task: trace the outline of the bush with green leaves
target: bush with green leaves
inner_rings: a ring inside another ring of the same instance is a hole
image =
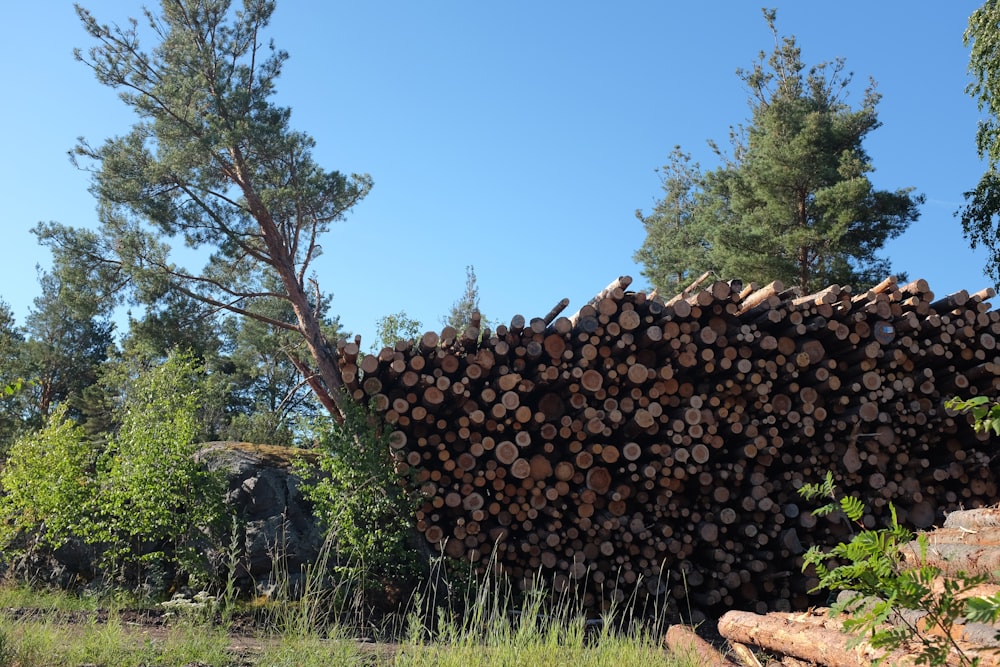
[[[49,548],[58,548],[71,537],[85,532],[84,525],[92,520],[97,491],[96,468],[97,454],[86,439],[83,429],[66,416],[67,408],[63,404],[51,414],[44,428],[15,442],[0,477],[4,494],[0,499],[0,543],[6,550],[18,536],[30,532],[36,543]]]
[[[93,541],[109,544],[109,556],[124,563],[165,559],[175,563],[188,573],[204,567],[202,554],[205,530],[218,530],[224,526],[223,488],[221,479],[196,460],[199,428],[198,411],[204,400],[206,376],[203,369],[190,354],[172,353],[163,364],[143,371],[127,384],[118,414],[118,431],[98,463],[101,487],[99,520],[88,536]]]
[[[945,408],[961,413],[971,414],[975,420],[973,426],[976,432],[991,432],[995,435],[1000,435],[1000,403],[992,400],[985,396],[976,396],[968,399],[963,399],[959,397],[954,397],[945,403]]]
[[[190,355],[174,353],[161,365],[119,377],[121,394],[113,415],[117,428],[101,449],[60,408],[50,417],[44,429],[15,443],[0,479],[5,494],[0,501],[3,544],[8,545],[19,535],[33,534],[39,546],[56,547],[74,537],[101,548],[109,563],[122,567],[158,563],[178,576],[203,570],[202,548],[207,530],[223,525],[224,510],[221,480],[195,460],[198,428],[197,414],[203,395],[204,371]]]
[[[812,513],[826,515],[839,510],[851,525],[861,528],[849,542],[841,542],[827,552],[814,545],[804,555],[803,570],[814,567],[820,583],[811,592],[825,590],[840,594],[831,606],[831,614],[847,614],[843,629],[854,636],[853,645],[865,641],[875,648],[891,650],[917,645],[916,663],[939,667],[951,663],[948,656],[958,656],[959,664],[970,667],[979,664],[978,658],[966,655],[955,641],[954,627],[964,621],[993,623],[1000,618],[1000,593],[983,599],[971,596],[972,591],[988,579],[984,576],[971,576],[960,573],[953,577],[942,577],[940,568],[926,564],[928,542],[925,534],[917,536],[898,522],[895,507],[890,505],[891,517],[889,526],[874,530],[863,529],[864,504],[857,498],[838,495],[832,472],[828,472],[822,484],[804,484],[798,493],[808,500],[826,498],[828,502]],[[921,566],[908,568],[904,563],[903,551],[916,540]]]
[[[320,418],[311,423],[320,454],[318,472],[302,470],[312,478],[305,486],[305,493],[328,532],[334,549],[337,566],[363,579],[370,588],[410,584],[423,567],[418,552],[412,548],[414,503],[396,471],[387,427],[374,412],[364,406],[345,399],[345,421],[339,424],[331,418]]]

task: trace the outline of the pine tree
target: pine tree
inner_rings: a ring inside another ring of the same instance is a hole
[[[875,189],[868,176],[874,169],[862,142],[879,124],[876,108],[880,98],[872,82],[866,90],[860,105],[855,108],[845,102],[852,79],[842,58],[806,69],[795,37],[781,38],[775,30],[776,11],[764,10],[764,17],[776,43],[770,56],[762,52],[749,70],[738,70],[738,76],[750,93],[750,121],[731,132],[732,154],[726,155],[716,149],[724,164],[687,184],[683,173],[673,181],[657,209],[685,215],[685,231],[693,232],[697,239],[670,237],[669,256],[679,261],[671,270],[690,278],[704,266],[722,277],[766,283],[777,279],[807,291],[832,282],[861,288],[878,282],[890,272],[889,261],[877,255],[886,242],[902,233],[918,216],[923,197],[907,189],[888,191]],[[657,275],[654,260],[664,243],[661,223],[638,256],[650,275]],[[667,201],[677,186],[683,195],[678,205]]]
[[[465,289],[461,296],[452,306],[448,316],[442,319],[443,324],[450,326],[460,333],[464,331],[472,322],[474,313],[479,313],[479,295],[476,275],[474,266],[470,265],[466,267],[466,278]]]
[[[115,89],[139,118],[128,133],[95,146],[81,140],[75,158],[92,172],[92,189],[100,203],[101,234],[93,236],[58,225],[41,226],[38,233],[48,244],[79,249],[81,256],[119,273],[130,287],[142,294],[174,290],[200,302],[291,332],[303,341],[303,353],[294,361],[326,409],[339,416],[342,379],[333,347],[324,331],[321,305],[325,299],[310,269],[321,251],[320,238],[370,191],[371,181],[367,175],[349,175],[323,169],[312,159],[313,139],[290,126],[291,111],[270,101],[287,55],[262,39],[275,7],[273,1],[246,2],[237,12],[227,0],[162,0],[160,14],[144,11],[156,43],[152,50],[142,49],[137,20],[124,27],[103,25],[78,5],[79,18],[96,45],[87,52],[77,50],[77,58],[92,69],[100,83]],[[210,262],[198,272],[172,262],[168,241],[176,239],[211,252]],[[268,317],[258,305],[271,300],[288,304],[289,317]]]
[[[644,265],[643,275],[659,290],[665,294],[679,293],[706,270],[710,269],[709,246],[705,241],[711,234],[710,219],[701,208],[707,201],[703,191],[704,177],[697,162],[692,162],[690,154],[683,153],[678,145],[671,153],[669,161],[661,170],[662,197],[648,216],[637,210],[636,215],[645,227],[646,238],[634,259]]]

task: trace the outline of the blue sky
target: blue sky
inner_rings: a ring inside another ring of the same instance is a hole
[[[677,3],[654,1],[442,2],[281,0],[269,34],[291,57],[279,82],[278,102],[293,108],[292,125],[317,139],[316,158],[325,168],[372,174],[373,192],[326,238],[317,276],[346,328],[363,335],[365,348],[373,344],[376,319],[403,310],[433,330],[463,290],[467,264],[476,267],[483,313],[492,320],[541,316],[563,297],[571,298],[568,315],[620,274],[632,275],[638,288],[647,285],[632,257],[644,237],[633,211],[650,209],[661,192],[656,170],[678,143],[706,166],[713,162],[708,139],[725,144],[730,128],[748,117],[747,94],[735,73],[773,45],[758,4],[732,0]],[[885,248],[895,270],[928,280],[937,295],[993,284],[983,273],[985,253],[970,250],[954,214],[983,171],[973,146],[978,110],[964,90],[969,78],[962,34],[977,2],[845,1],[835,3],[777,2],[779,32],[797,37],[808,65],[843,56],[856,79],[849,101],[859,103],[869,76],[878,82],[880,127],[866,141],[879,189],[913,188],[927,197],[919,221]],[[72,48],[90,46],[69,1],[47,0],[5,7],[6,30],[0,53],[8,102],[0,106],[0,199],[3,203],[0,294],[22,322],[38,292],[34,269],[50,260],[29,231],[39,220],[93,227],[97,218],[86,175],[71,166],[66,155],[80,135],[95,143],[126,131],[133,120],[121,102],[72,57]],[[140,2],[94,0],[81,2],[102,22],[120,22],[139,14]]]

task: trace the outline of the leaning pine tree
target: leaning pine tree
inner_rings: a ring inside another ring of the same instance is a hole
[[[261,38],[274,10],[274,2],[248,0],[236,11],[228,0],[161,0],[161,13],[144,12],[157,44],[150,51],[141,48],[136,20],[125,27],[101,25],[87,10],[77,6],[78,16],[97,45],[76,55],[138,115],[130,132],[95,146],[81,140],[74,155],[92,171],[92,189],[99,202],[101,230],[95,233],[54,224],[40,225],[36,232],[44,243],[73,252],[81,261],[114,277],[109,284],[128,284],[146,298],[172,289],[207,305],[292,332],[303,344],[289,355],[323,405],[339,418],[342,378],[333,347],[324,332],[326,300],[310,270],[320,251],[319,239],[369,192],[370,177],[323,170],[312,158],[313,139],[290,127],[290,111],[270,101],[287,54]],[[168,240],[211,251],[209,263],[198,272],[172,262]],[[287,308],[266,308],[268,302],[282,302]],[[273,317],[273,312],[288,312],[290,318]]]

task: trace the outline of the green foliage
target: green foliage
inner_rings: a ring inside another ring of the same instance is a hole
[[[889,528],[859,531],[849,542],[837,544],[828,552],[824,552],[814,545],[804,555],[804,566],[814,566],[819,579],[818,589],[839,590],[853,590],[863,595],[879,595],[885,588],[887,581],[898,572],[901,561],[900,548],[913,540],[913,533],[897,523],[894,507]],[[831,561],[843,563],[829,569],[826,564]]]
[[[17,326],[12,312],[7,304],[0,300],[0,387],[3,391],[0,395],[0,454],[5,454],[11,443],[25,430],[25,415],[24,378],[26,374],[23,364],[23,333]]]
[[[954,642],[955,627],[967,617],[971,599],[967,594],[987,578],[965,576],[940,578],[940,569],[928,566],[900,571],[890,582],[889,597],[876,603],[863,613],[854,612],[854,617],[843,624],[845,631],[868,634],[870,643],[874,648],[896,649],[915,642],[920,645],[917,663],[935,666],[953,664],[949,659],[957,652],[960,665],[977,665],[980,661],[965,654]],[[918,620],[909,620],[897,610],[919,610],[923,616]],[[893,626],[882,625],[891,618],[896,622]],[[937,581],[943,582],[941,588],[936,585]]]
[[[191,355],[174,353],[161,365],[142,373],[126,386],[124,400],[119,411],[119,428],[112,444],[103,454],[99,463],[102,486],[100,501],[101,521],[88,536],[93,541],[107,543],[111,557],[127,562],[163,559],[174,561],[186,572],[199,571],[204,566],[199,548],[204,530],[218,528],[223,514],[221,481],[195,459],[199,426],[197,416],[200,404],[204,399],[204,374]]]
[[[971,414],[974,419],[974,428],[976,432],[991,432],[995,435],[1000,435],[1000,404],[984,396],[978,396],[968,399],[963,399],[955,396],[944,403],[946,408],[957,412]]]
[[[35,424],[40,426],[53,407],[97,381],[100,364],[108,357],[108,350],[113,344],[114,325],[111,321],[106,307],[94,293],[83,294],[75,289],[76,285],[67,279],[68,268],[57,264],[51,273],[43,274],[40,279],[42,294],[34,300],[33,307],[26,320],[27,339],[23,342],[21,356],[22,372],[33,380],[26,393]]]
[[[206,531],[218,525],[223,515],[221,481],[195,460],[198,406],[203,397],[201,369],[189,355],[174,354],[161,365],[130,376],[117,376],[124,388],[121,403],[113,410],[118,429],[101,450],[79,425],[67,418],[65,405],[57,408],[40,431],[15,443],[0,480],[6,493],[0,501],[3,543],[10,544],[18,535],[35,533],[38,544],[55,547],[74,537],[103,548],[110,561],[124,566],[155,560],[190,574],[204,569],[201,553]]]
[[[18,440],[12,447],[0,478],[4,494],[0,499],[0,544],[6,550],[22,532],[36,530],[38,543],[54,548],[60,546],[71,537],[78,534],[91,519],[98,491],[95,475],[96,452],[88,444],[82,429],[66,417],[66,406],[56,409],[41,430]]]
[[[415,341],[421,334],[422,323],[418,320],[410,318],[404,310],[381,317],[376,323],[376,343],[372,349],[375,354],[383,347],[394,347],[399,341]]]
[[[19,667],[45,667],[53,665],[100,665],[104,667],[133,667],[137,665],[200,665],[206,667],[224,667],[235,664],[233,654],[228,650],[230,639],[223,630],[207,625],[188,625],[168,626],[157,632],[158,638],[154,641],[121,618],[113,614],[101,622],[95,620],[74,623],[60,622],[57,614],[5,615],[0,618],[0,665],[15,665]],[[43,605],[37,605],[42,609],[49,610]]]
[[[827,516],[839,508],[850,522],[863,527],[862,520],[865,508],[863,503],[856,498],[844,496],[837,499],[834,477],[832,472],[828,471],[823,482],[819,484],[809,483],[803,485],[799,490],[799,494],[807,500],[815,500],[819,498],[830,498],[830,502],[815,509],[811,512],[817,516]]]
[[[214,364],[225,372],[230,383],[227,411],[228,423],[221,429],[220,436],[224,439],[292,446],[296,437],[294,423],[312,418],[321,407],[302,378],[301,368],[307,368],[304,360],[307,355],[305,342],[300,335],[254,317],[231,317],[224,319],[221,329],[226,341],[222,351],[224,357]],[[293,310],[288,302],[273,299],[257,301],[250,306],[254,314],[260,317],[288,321],[294,318]],[[338,319],[323,316],[320,325],[326,340],[333,340],[342,335]],[[320,305],[322,312],[329,306],[325,299]]]
[[[970,598],[968,593],[988,579],[984,576],[968,576],[942,577],[940,569],[926,564],[916,567],[904,567],[902,549],[914,542],[914,534],[898,522],[895,508],[891,506],[890,526],[875,530],[862,530],[850,540],[825,551],[814,545],[803,556],[803,570],[813,566],[820,581],[814,590],[844,591],[831,607],[831,613],[848,615],[842,629],[854,636],[854,642],[866,641],[875,648],[891,650],[918,645],[916,663],[934,666],[950,664],[948,657],[957,651],[962,665],[977,665],[979,660],[965,655],[955,643],[952,629],[964,619],[993,622],[1000,618],[1000,594],[984,599]],[[865,511],[861,500],[841,498],[816,510],[814,514],[828,513],[839,507],[853,521],[858,522]],[[837,498],[832,473],[828,472],[823,484],[805,484],[799,492],[806,499]],[[926,563],[928,543],[925,534],[916,538],[921,562]],[[904,612],[921,612],[916,616]]]
[[[476,580],[465,590],[448,589],[442,599],[431,589],[428,596],[418,595],[407,616],[406,636],[395,664],[412,666],[529,665],[621,666],[654,664],[672,667],[693,667],[700,664],[693,653],[663,652],[662,643],[665,619],[645,616],[636,619],[613,604],[599,619],[588,619],[575,596],[556,596],[537,581],[525,591],[515,591],[510,580],[497,573]]]
[[[461,296],[452,306],[448,316],[442,319],[443,324],[453,327],[457,332],[462,333],[472,322],[475,313],[479,313],[479,296],[476,273],[474,267],[470,265],[466,267],[466,281],[465,288]]]
[[[143,304],[142,316],[134,317],[129,312],[129,328],[122,341],[122,349],[130,356],[159,360],[166,358],[172,350],[186,350],[203,362],[218,357],[223,340],[217,318],[212,310],[202,303],[179,292],[168,292],[156,295],[155,299]]]
[[[130,329],[122,342],[121,362],[132,364],[149,364],[161,362],[175,349],[187,350],[206,367],[209,385],[199,412],[201,423],[200,438],[204,440],[233,440],[291,446],[296,436],[294,425],[297,420],[314,415],[321,407],[315,400],[296,365],[305,354],[305,343],[301,336],[264,321],[250,317],[220,317],[213,308],[178,292],[168,292],[146,305],[140,318],[130,318]],[[291,305],[278,299],[259,299],[246,307],[262,319],[289,320],[294,318]],[[339,335],[338,319],[324,317],[322,323],[323,333],[330,341]]]
[[[323,238],[372,187],[370,176],[324,170],[313,158],[314,139],[290,126],[291,110],[273,103],[277,80],[288,56],[264,38],[275,7],[274,1],[246,2],[235,8],[229,0],[178,0],[162,3],[159,12],[143,9],[144,21],[132,19],[123,24],[101,24],[85,7],[75,7],[93,47],[75,52],[76,58],[90,68],[100,83],[118,92],[137,120],[126,133],[95,145],[81,139],[73,157],[92,177],[92,191],[99,203],[100,228],[95,233],[52,223],[36,228],[41,242],[77,257],[80,267],[97,267],[115,285],[147,305],[171,291],[215,309],[255,319],[298,336],[306,345],[295,365],[328,410],[338,415],[336,390],[344,384],[323,324],[326,299],[312,270],[317,257],[334,245]],[[200,271],[176,260],[171,249],[182,244],[211,254],[211,260]],[[257,308],[261,302],[287,304],[289,316],[272,317]]]
[[[643,244],[633,258],[644,266],[643,273],[657,289],[666,294],[679,293],[712,266],[710,256],[710,244],[705,240],[710,239],[712,215],[704,208],[712,203],[704,191],[705,181],[698,163],[691,160],[691,155],[683,152],[677,145],[670,155],[669,162],[660,171],[663,196],[648,216],[637,210],[635,215],[643,224],[646,234]]]
[[[979,158],[986,161],[986,170],[974,188],[964,194],[966,205],[959,212],[965,235],[974,249],[981,244],[988,252],[986,272],[1000,285],[1000,169],[1000,93],[1000,43],[997,28],[1000,23],[1000,4],[995,0],[988,0],[971,14],[964,36],[965,45],[970,47],[968,72],[973,76],[966,90],[975,99],[982,114],[976,136],[976,144]]]
[[[687,155],[675,149],[663,183],[664,196],[649,217],[640,216],[647,230],[647,239],[636,258],[645,265],[644,272],[658,289],[670,293],[708,269],[722,277],[767,283],[777,279],[805,290],[832,283],[863,287],[880,281],[889,271],[889,262],[877,256],[886,241],[900,235],[918,215],[918,206],[924,199],[905,188],[894,192],[876,190],[868,177],[874,168],[862,142],[879,125],[876,108],[880,98],[871,84],[857,108],[844,102],[851,79],[841,59],[807,68],[794,37],[781,38],[775,27],[775,11],[763,11],[776,45],[770,56],[762,52],[751,68],[737,73],[750,94],[750,120],[731,133],[732,153],[729,157],[716,148],[723,166],[703,175]]]
[[[1000,591],[990,596],[984,597],[974,597],[966,599],[966,619],[971,622],[993,623],[1000,618]]]
[[[372,577],[375,585],[410,583],[421,567],[418,554],[411,547],[414,500],[407,495],[397,473],[386,427],[371,410],[352,402],[346,402],[345,421],[341,425],[330,419],[318,419],[314,425],[320,456],[318,478],[306,486],[306,495],[315,505],[315,511],[328,528],[338,565],[362,577]]]

